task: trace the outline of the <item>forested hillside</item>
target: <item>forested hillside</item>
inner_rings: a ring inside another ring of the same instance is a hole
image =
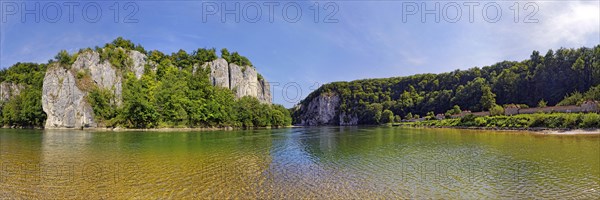
[[[334,117],[327,117],[324,123],[333,124],[351,120],[347,118],[356,118],[358,124],[374,124],[386,122],[399,117],[410,118],[435,113],[444,113],[456,106],[464,110],[479,111],[488,110],[496,105],[515,104],[525,104],[529,106],[536,106],[541,102],[548,105],[554,105],[569,96],[561,105],[579,103],[585,99],[600,99],[599,92],[595,91],[588,92],[592,87],[600,85],[600,45],[590,48],[566,49],[550,50],[544,55],[534,50],[529,59],[519,62],[505,61],[481,68],[476,67],[466,70],[456,70],[452,72],[439,74],[422,74],[404,77],[359,80],[348,82],[336,82],[324,85],[312,93],[294,109],[293,117],[296,124],[303,124],[325,111],[314,111],[320,96],[334,96],[337,104]],[[312,108],[308,106],[313,102]]]
[[[147,128],[174,127],[265,127],[291,125],[290,112],[282,106],[259,102],[258,98],[247,96],[237,98],[232,90],[212,85],[210,79],[210,67],[202,67],[205,63],[218,59],[215,49],[198,49],[190,54],[183,50],[167,55],[159,51],[147,51],[140,45],[136,45],[128,40],[118,38],[102,47],[82,49],[74,54],[62,51],[46,64],[18,63],[7,69],[0,70],[0,81],[5,87],[0,92],[5,98],[0,98],[0,126],[19,127],[43,127],[48,115],[42,108],[42,90],[48,87],[58,87],[68,81],[70,76],[53,74],[57,81],[47,81],[56,85],[43,85],[46,72],[55,72],[74,76],[76,86],[74,94],[84,94],[84,105],[75,106],[92,107],[94,123],[101,127]],[[231,53],[223,48],[221,57],[228,62],[241,66],[243,71],[248,67],[253,67],[250,61],[236,52]],[[143,58],[146,63],[138,73],[133,70],[134,60]],[[106,78],[111,78],[112,87],[101,87]],[[84,65],[102,65],[106,68],[90,68]],[[85,56],[80,61],[82,67],[74,65],[80,56]],[[63,95],[65,88],[51,88]],[[99,56],[99,61],[93,62],[94,55]],[[45,96],[61,101],[59,97]],[[101,81],[93,79],[97,74]],[[66,105],[65,109],[70,109],[72,105]],[[79,109],[74,114],[80,116]],[[111,77],[105,74],[113,72]],[[141,55],[135,58],[130,55]]]
[[[5,124],[7,125],[32,126],[43,126],[46,116],[42,109],[41,98],[43,81],[47,66],[46,64],[24,63],[17,63],[8,69],[0,70],[0,85],[6,86],[0,89],[4,93],[0,99],[0,127]],[[8,91],[6,90],[16,89],[19,88],[18,91]]]

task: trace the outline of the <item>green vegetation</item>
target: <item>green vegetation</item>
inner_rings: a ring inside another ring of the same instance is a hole
[[[69,66],[73,64],[77,58],[76,54],[72,56],[65,50],[61,50],[55,57],[56,61],[63,66]]]
[[[239,66],[253,66],[249,59],[243,56],[236,52],[230,53],[226,48],[222,48],[224,49],[221,49],[221,58],[225,59],[228,63],[233,63]]]
[[[600,85],[597,85],[597,86],[590,88],[587,92],[583,93],[583,94],[577,91],[572,93],[571,95],[567,96],[560,102],[556,105],[564,106],[567,105],[580,105],[586,100],[593,100],[600,101]]]
[[[209,81],[209,69],[198,67],[217,58],[216,49],[198,49],[189,54],[184,49],[167,56],[159,51],[147,51],[141,46],[119,37],[102,48],[83,49],[73,55],[63,50],[50,63],[56,62],[68,69],[75,61],[78,55],[87,51],[95,51],[99,53],[101,60],[109,62],[123,78],[122,97],[116,97],[114,89],[99,88],[93,84],[88,71],[82,70],[74,72],[79,88],[88,92],[86,99],[91,106],[97,122],[101,125],[108,127],[144,128],[181,127],[270,127],[287,126],[291,124],[290,112],[281,105],[262,104],[254,97],[235,98],[234,93],[229,89],[212,86]],[[21,94],[10,98],[8,102],[0,102],[0,125],[19,126],[43,126],[47,116],[42,110],[41,102],[43,79],[47,68],[47,64],[18,63],[13,66],[0,72],[0,82],[9,82],[23,86]],[[141,78],[137,79],[131,69],[133,62],[128,54],[132,49],[148,55],[148,59],[157,66],[147,65]],[[230,55],[225,48],[222,56],[228,60],[241,66],[252,66],[249,60],[235,52]]]
[[[21,127],[39,127],[43,126],[47,115],[43,112],[41,100],[43,80],[46,71],[47,65],[43,64],[25,63],[18,63],[7,69],[0,70],[0,82],[16,84],[21,88],[19,95],[14,96],[6,102],[0,101],[0,125],[16,126]]]
[[[461,113],[461,111],[460,106],[456,105],[454,105],[451,110],[446,111],[445,116],[447,118],[448,118],[453,115]]]
[[[476,67],[466,70],[457,70],[448,73],[434,74],[422,74],[404,77],[359,80],[348,82],[336,82],[324,85],[310,94],[300,104],[305,108],[312,99],[322,94],[333,93],[340,95],[340,113],[357,116],[360,124],[381,124],[378,113],[389,110],[395,115],[403,116],[407,119],[414,119],[418,116],[425,116],[430,112],[438,113],[457,114],[461,109],[454,110],[454,106],[475,112],[491,110],[495,114],[499,114],[501,109],[498,105],[517,104],[535,108],[540,103],[548,105],[565,104],[576,104],[591,99],[600,100],[600,45],[591,48],[566,49],[550,50],[543,56],[536,50],[530,55],[530,59],[519,62],[505,61],[481,68]],[[303,110],[298,110],[293,113],[294,122],[299,122]]]
[[[116,115],[116,111],[113,109],[105,109],[108,108],[116,107],[116,102],[115,95],[110,90],[96,87],[90,91],[87,97],[87,101],[92,105],[92,108],[95,114],[95,118],[99,121],[104,121],[108,119],[113,119]],[[112,125],[114,123],[109,122],[109,125]]]
[[[549,128],[595,128],[600,127],[600,114],[596,113],[546,113],[540,114],[523,114],[511,116],[485,116],[477,117],[472,115],[468,115],[459,119],[454,119],[434,120],[406,123],[406,125],[415,126],[442,127],[477,127],[500,128],[534,128],[538,127]]]
[[[494,116],[503,115],[504,115],[505,111],[503,107],[498,105],[494,105],[491,109],[490,107],[490,115]]]
[[[542,99],[542,100],[539,101],[537,105],[538,108],[543,108],[547,107],[547,102],[546,101]]]
[[[198,49],[190,54],[183,50],[178,51],[169,56],[159,51],[149,51],[149,60],[157,62],[156,71],[147,68],[139,81],[130,71],[124,71],[123,92],[122,104],[118,105],[114,95],[107,91],[99,89],[92,90],[88,96],[88,101],[92,106],[97,119],[109,127],[118,126],[129,128],[197,127],[220,127],[224,126],[241,127],[259,127],[286,126],[291,124],[291,119],[289,111],[280,105],[263,104],[253,97],[236,98],[231,90],[212,86],[209,81],[209,69],[200,68],[194,69],[194,65],[200,65],[218,58],[214,49]],[[250,65],[248,60],[235,52],[227,59],[243,64]],[[112,46],[131,50],[133,42],[115,41]],[[130,58],[117,56],[118,57],[109,57],[116,63],[123,63]],[[112,48],[109,44],[104,50]],[[228,51],[224,49],[226,55]]]
[[[381,123],[393,123],[394,121],[394,115],[392,111],[388,110],[384,110],[382,114]]]

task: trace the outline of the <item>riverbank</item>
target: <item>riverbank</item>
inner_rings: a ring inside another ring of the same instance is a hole
[[[542,132],[545,134],[566,135],[600,135],[600,129],[575,129],[573,130],[546,130]]]
[[[198,131],[224,131],[247,130],[258,130],[273,129],[292,128],[296,128],[299,126],[288,126],[266,127],[253,127],[249,128],[233,127],[202,127],[190,128],[186,127],[180,128],[158,128],[138,129],[122,128],[118,127],[114,128],[108,128],[104,127],[96,128],[56,128],[46,129],[42,127],[6,127],[0,127],[0,128],[5,129],[25,129],[48,130],[56,130],[60,131],[62,130],[67,131],[71,130],[80,131],[87,131],[110,132],[175,132]]]
[[[480,116],[468,115],[461,118],[444,119],[438,120],[434,119],[430,120],[412,122],[412,124],[419,126],[432,126],[455,127],[480,127],[503,128],[539,128],[562,129],[589,129],[600,128],[600,114],[594,113],[537,113],[535,114],[521,114],[508,116],[504,115],[490,116]]]
[[[600,134],[600,115],[596,113],[538,113],[534,114],[523,114],[508,116],[503,115],[493,116],[478,116],[468,115],[462,118],[447,119],[410,122],[404,122],[396,124],[396,126],[413,127],[446,128],[489,130],[503,130],[526,131],[530,131],[538,133],[553,134]]]
[[[551,128],[541,127],[527,128],[505,127],[479,127],[457,126],[415,126],[412,121],[407,123],[397,123],[392,125],[407,128],[413,128],[418,129],[422,128],[437,129],[450,129],[473,130],[500,131],[513,132],[519,131],[520,132],[529,132],[533,134],[541,134],[564,135],[600,135],[600,129],[598,128],[575,129],[563,128]]]

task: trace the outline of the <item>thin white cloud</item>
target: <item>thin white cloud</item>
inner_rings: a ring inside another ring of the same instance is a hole
[[[570,1],[557,3],[549,2],[540,2],[540,9],[548,9],[546,10],[540,10],[542,17],[541,21],[542,27],[534,31],[531,37],[536,40],[534,41],[539,45],[543,44],[555,46],[560,45],[579,46],[586,45],[586,43],[590,37],[595,37],[597,40],[600,33],[600,5],[598,2],[582,1]]]

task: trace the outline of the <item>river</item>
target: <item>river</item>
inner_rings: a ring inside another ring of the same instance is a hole
[[[26,130],[0,129],[0,199],[14,198],[137,199],[244,198],[316,198],[320,199],[391,198],[477,199],[566,198],[600,199],[600,135],[546,135],[515,131],[503,132],[476,130],[436,129],[410,129],[398,127],[316,127],[256,130],[188,132],[102,132],[71,130]]]

